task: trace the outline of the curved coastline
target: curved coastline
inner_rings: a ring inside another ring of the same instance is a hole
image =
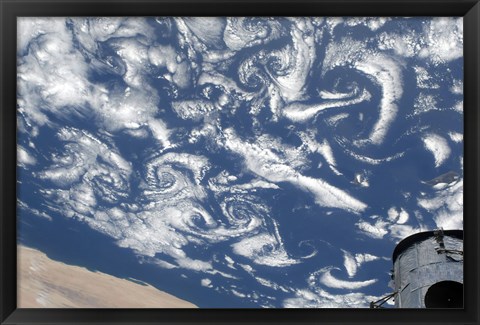
[[[18,292],[17,297],[17,307],[22,308],[197,308],[196,305],[159,290],[149,284],[140,284],[128,279],[123,279],[99,272],[93,272],[83,267],[65,264],[51,259],[43,252],[18,244],[17,253],[17,264],[18,268],[17,281]]]

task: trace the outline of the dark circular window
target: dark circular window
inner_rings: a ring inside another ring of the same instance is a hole
[[[425,296],[425,304],[426,308],[463,308],[463,284],[458,282],[452,281],[441,281],[431,286],[428,290]]]

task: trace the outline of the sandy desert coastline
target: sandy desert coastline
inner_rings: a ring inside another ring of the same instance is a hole
[[[100,272],[94,272],[82,267],[65,264],[51,259],[38,250],[19,245],[17,250],[18,264],[18,274],[17,281],[18,289],[17,304],[19,308],[197,308],[193,304],[161,291],[149,285],[138,284],[129,280],[119,278]]]

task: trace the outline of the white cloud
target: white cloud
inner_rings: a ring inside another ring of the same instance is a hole
[[[328,44],[326,48],[325,57],[323,63],[321,75],[323,76],[329,71],[341,66],[351,67],[353,63],[360,60],[365,57],[366,53],[368,53],[367,46],[365,42],[358,41],[353,39],[349,37],[344,37],[337,41],[333,41]]]
[[[430,22],[424,25],[424,31],[426,46],[420,51],[419,56],[423,58],[426,58],[437,64],[439,63],[443,63],[463,57],[463,17],[437,17],[431,19]]]
[[[390,222],[394,222],[398,219],[399,215],[399,213],[396,208],[397,207],[392,207],[387,211],[388,219]]]
[[[286,308],[368,308],[370,302],[378,300],[381,297],[377,296],[366,295],[362,293],[334,294],[330,293],[323,289],[315,289],[315,292],[308,289],[300,289],[295,292],[295,297],[284,299],[283,306]]]
[[[339,208],[359,213],[367,208],[366,204],[354,198],[344,191],[336,187],[335,187],[320,179],[315,179],[307,176],[299,175],[293,183],[300,187],[307,190],[314,195],[316,203],[321,206]]]
[[[71,115],[81,116],[89,113],[88,108],[84,107],[92,95],[91,85],[87,77],[88,67],[83,57],[73,46],[71,33],[68,29],[64,18],[19,18],[18,23],[19,43],[19,52],[24,55],[19,57],[17,71],[18,76],[19,108],[29,122],[40,125],[48,123],[46,112],[52,112],[62,117],[67,117]]]
[[[448,134],[451,140],[456,143],[460,143],[463,142],[463,135],[462,133],[454,132],[449,132]]]
[[[420,227],[413,227],[409,225],[405,225],[393,224],[388,227],[389,231],[389,235],[393,238],[400,240],[401,240],[415,233],[416,233],[427,230]]]
[[[354,255],[346,250],[342,250],[344,258],[344,266],[349,276],[349,278],[353,278],[356,274],[359,267],[360,268],[364,263],[374,261],[379,259],[379,257],[366,253],[358,253]]]
[[[240,292],[234,289],[231,289],[231,293],[236,296],[242,298],[248,297],[247,296],[247,295]]]
[[[397,221],[397,224],[404,224],[409,220],[409,216],[408,212],[407,212],[402,208],[399,214],[399,217]]]
[[[156,139],[161,143],[162,143],[164,147],[170,147],[171,145],[170,140],[169,142],[170,132],[166,125],[162,120],[154,119],[153,118],[148,121],[148,125],[155,139]]]
[[[321,272],[319,281],[326,286],[331,288],[342,289],[346,289],[353,290],[362,288],[368,286],[377,282],[377,279],[373,279],[364,281],[347,281],[338,279],[334,277],[331,273],[332,269],[329,268]]]
[[[416,115],[425,113],[431,111],[440,109],[437,106],[437,102],[434,95],[430,94],[427,94],[421,91],[415,99],[414,106],[414,110],[413,114]]]
[[[350,278],[354,277],[357,271],[357,264],[355,259],[353,255],[347,251],[343,250],[342,249],[343,253],[344,261],[344,266]]]
[[[379,257],[366,253],[362,253],[364,254],[355,254],[355,260],[359,268],[363,263],[374,261],[379,259]]]
[[[368,178],[365,172],[361,172],[363,173],[356,173],[354,177],[353,183],[356,184],[357,184],[363,187],[368,187],[370,186]]]
[[[290,291],[289,288],[284,288],[286,287],[281,286],[274,282],[270,280],[257,276],[255,276],[255,279],[262,285],[271,288],[275,290],[280,290],[287,293]]]
[[[190,68],[186,60],[183,60],[181,55],[171,46],[164,46],[157,45],[149,47],[148,52],[148,59],[152,65],[166,68],[168,72],[164,75],[162,77],[168,80],[170,80],[176,85],[181,88],[186,88],[191,85],[191,73]]]
[[[451,150],[446,139],[436,134],[431,133],[423,137],[423,141],[426,149],[430,151],[433,154],[435,162],[435,168],[440,166],[450,157]]]
[[[307,280],[308,284],[308,288],[290,288],[295,295],[284,300],[282,305],[286,308],[368,308],[369,302],[378,300],[381,296],[375,296],[367,295],[361,292],[351,292],[351,291],[362,289],[377,282],[377,278],[364,281],[346,281],[338,279],[330,273],[334,270],[340,270],[335,267],[327,267],[311,273]],[[358,254],[359,264],[367,260],[374,260],[375,258],[368,254]],[[350,292],[345,294],[333,293],[328,292],[326,287],[330,287],[334,289],[344,289]]]
[[[415,71],[417,83],[417,87],[421,88],[422,89],[438,89],[440,86],[436,83],[434,79],[430,74],[426,67],[418,66],[414,66],[413,69]]]
[[[276,59],[277,63],[280,63],[281,67],[278,71],[272,69],[271,76],[278,86],[281,92],[282,96],[287,102],[297,100],[302,96],[304,86],[307,78],[316,58],[316,52],[313,32],[314,28],[309,20],[297,18],[291,20],[293,23],[290,33],[292,42],[292,46],[287,46],[278,51],[274,51],[270,55]]]
[[[373,225],[371,224],[366,221],[361,221],[355,224],[356,226],[361,232],[369,237],[376,239],[382,239],[388,232],[387,228],[388,224],[384,221],[379,219]]]
[[[17,145],[17,164],[21,166],[34,165],[38,162],[37,161],[35,157],[25,148],[19,145]]]
[[[145,126],[149,127],[154,137],[165,146],[169,146],[169,131],[164,122],[155,117],[158,111],[157,105],[159,100],[156,91],[145,78],[148,68],[148,44],[124,37],[142,35],[153,36],[152,31],[144,19],[122,19],[118,18],[86,20],[82,18],[74,19],[57,18],[39,19],[29,18],[20,18],[18,23],[19,35],[19,46],[23,55],[19,59],[18,69],[19,111],[25,118],[27,122],[36,125],[53,124],[50,115],[66,120],[89,118],[94,114],[96,123],[112,132],[126,129],[134,132]],[[119,84],[111,89],[99,82],[91,83],[89,74],[93,69],[101,67],[114,74],[121,74],[127,86],[124,90]],[[109,36],[113,38],[108,44],[115,49],[117,55],[104,58],[91,54],[87,61],[81,45],[97,54],[97,41],[106,42]],[[75,43],[72,33],[76,35],[76,40],[80,41],[80,48]],[[122,69],[110,63],[116,60]],[[73,32],[67,26],[71,21]]]
[[[318,143],[315,138],[315,132],[306,133],[308,132],[298,132],[298,136],[302,139],[302,146],[304,146],[311,152],[316,152],[323,156],[325,160],[329,165],[330,169],[337,175],[342,175],[336,168],[336,161],[330,144],[327,139],[324,139],[322,143]]]
[[[254,191],[257,189],[262,189],[260,188],[267,189],[279,189],[279,186],[270,182],[265,181],[261,179],[256,179],[252,181],[252,182],[244,184],[240,184],[235,186],[232,186],[232,190],[237,189],[253,190]]]
[[[265,25],[255,25],[255,21],[249,22],[250,18],[242,17],[228,17],[223,38],[227,46],[231,49],[235,51],[248,47],[265,43],[280,36],[281,26],[278,21],[274,20],[263,21]],[[251,29],[255,26],[254,30]]]
[[[299,261],[289,257],[286,251],[273,235],[267,234],[261,234],[256,236],[246,238],[232,245],[233,252],[251,259],[254,263],[264,265],[275,267],[284,267],[299,263]]]
[[[366,58],[367,60],[355,63],[355,68],[371,76],[382,89],[382,98],[380,104],[380,110],[378,119],[375,123],[368,139],[357,143],[361,144],[366,141],[377,145],[383,143],[391,124],[397,116],[398,108],[397,102],[401,97],[403,93],[403,87],[402,72],[399,64],[390,58],[379,55],[374,55]]]
[[[378,45],[381,50],[392,49],[398,56],[409,57],[418,57],[426,60],[436,65],[445,63],[463,57],[463,21],[462,17],[432,17],[427,21],[423,22],[423,30],[419,32],[412,30],[405,33],[382,33],[378,39],[379,43]]]
[[[367,205],[356,199],[346,192],[338,188],[333,186],[321,179],[317,179],[302,175],[287,164],[275,153],[271,149],[262,147],[260,143],[251,143],[243,142],[237,137],[232,129],[228,129],[224,132],[226,143],[226,147],[244,158],[247,168],[256,174],[274,183],[281,182],[289,182],[300,188],[310,192],[315,198],[316,203],[321,206],[340,208],[358,213],[366,209]],[[280,147],[281,153],[285,150]]]
[[[418,55],[421,49],[425,46],[423,38],[412,30],[410,31],[403,31],[399,34],[397,33],[391,33],[384,32],[379,35],[378,40],[378,45],[379,49],[384,50],[393,50],[396,55],[403,57],[414,57]]]
[[[442,189],[436,191],[432,197],[427,197],[418,199],[418,205],[433,214],[433,217],[437,226],[446,229],[463,229],[463,178],[462,178],[448,185]]]
[[[230,257],[231,256],[225,255],[225,259],[229,268],[234,269],[238,269],[233,265],[235,265],[235,261]]]
[[[310,105],[299,103],[297,102],[285,107],[283,110],[283,115],[287,118],[295,122],[305,122],[312,119],[320,112],[324,110],[343,107],[352,105],[371,100],[371,96],[369,92],[364,89],[361,93],[350,99],[345,100],[331,101],[327,101],[323,103]]]
[[[345,152],[353,158],[359,161],[367,163],[371,165],[378,165],[382,163],[389,162],[402,157],[405,155],[405,152],[401,152],[394,154],[394,155],[383,158],[374,158],[363,155],[361,155],[348,148],[344,146],[343,148]]]
[[[392,19],[389,17],[347,17],[343,22],[345,25],[353,27],[361,25],[365,26],[369,28],[373,31],[377,30],[383,26],[389,21]]]
[[[453,83],[450,89],[450,91],[454,94],[459,95],[463,95],[463,90],[464,86],[463,84],[463,80],[462,80],[457,79],[453,80]]]
[[[191,119],[197,121],[202,119],[209,113],[215,109],[214,105],[211,102],[203,100],[186,100],[180,101],[172,102],[172,106],[177,115],[183,119]]]
[[[226,24],[224,17],[186,17],[181,19],[195,35],[197,37],[206,44],[210,46],[220,48],[223,40],[224,29]]]
[[[51,216],[44,212],[34,208],[30,207],[24,202],[17,198],[17,206],[19,210],[22,210],[32,214],[46,219],[50,221],[52,221],[53,220]],[[19,218],[21,218],[21,213],[23,213],[19,211]]]
[[[177,259],[177,263],[178,263],[180,267],[187,269],[198,271],[204,271],[211,270],[212,266],[210,262],[208,262],[200,260],[193,259],[185,257],[186,258],[183,258]]]

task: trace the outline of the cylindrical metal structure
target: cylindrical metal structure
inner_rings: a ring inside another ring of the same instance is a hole
[[[463,230],[437,230],[418,233],[403,239],[395,248],[392,259],[394,264],[393,278],[395,293],[395,308],[463,308]]]

